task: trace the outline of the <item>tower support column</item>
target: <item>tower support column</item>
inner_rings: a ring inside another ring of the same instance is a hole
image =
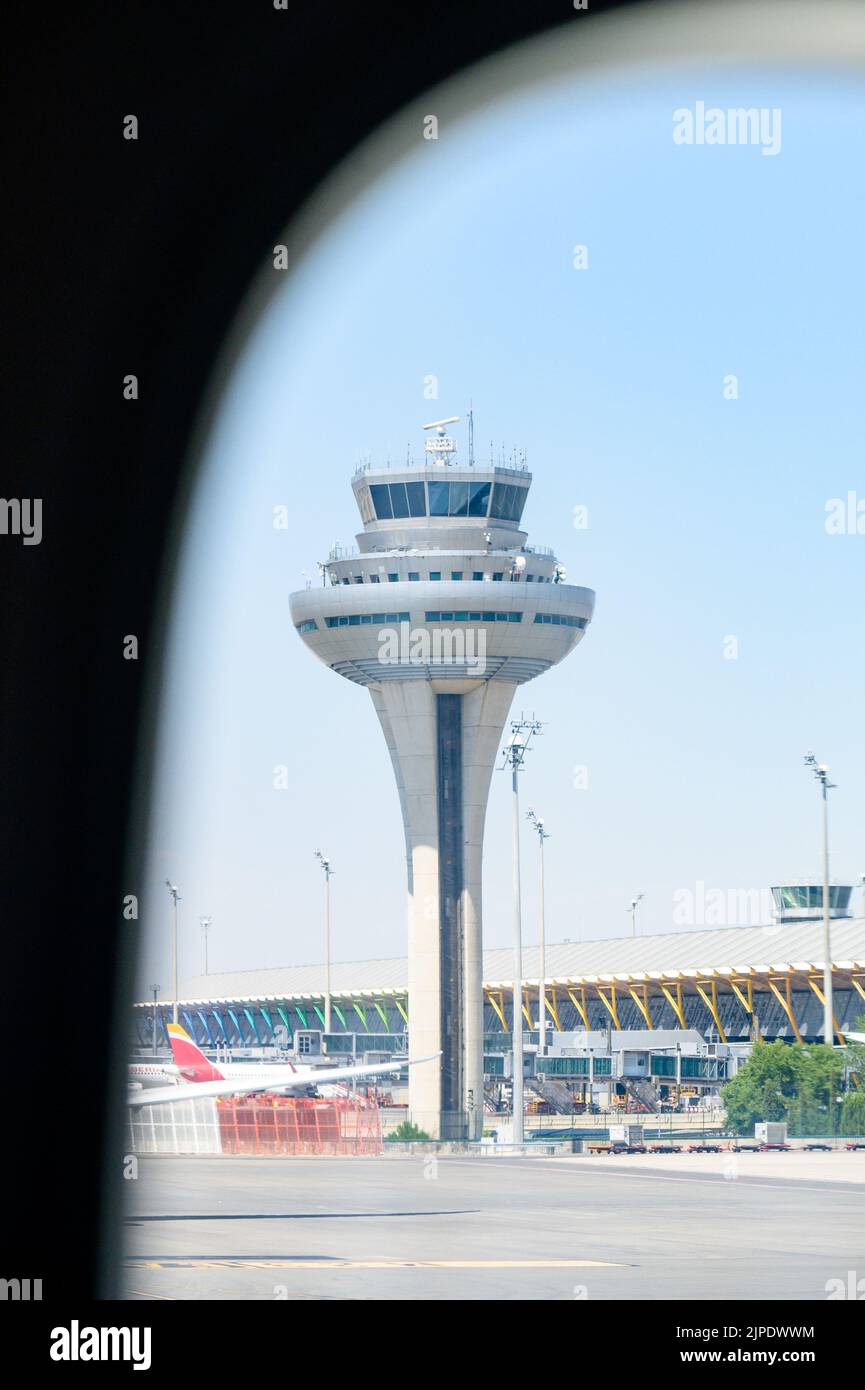
[[[409,1049],[412,1060],[442,1051],[440,1065],[426,1064],[410,1070],[410,1111],[412,1121],[437,1139],[480,1139],[483,1125],[482,868],[483,832],[491,777],[516,685],[506,681],[466,682],[458,694],[450,681],[440,694],[434,681],[385,681],[370,689],[392,759],[400,797],[406,841],[409,923]]]

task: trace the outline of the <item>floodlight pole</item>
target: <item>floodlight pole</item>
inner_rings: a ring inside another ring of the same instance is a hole
[[[209,972],[208,949],[208,944],[209,930],[213,920],[211,916],[203,916],[199,919],[203,931],[204,941],[205,977]]]
[[[511,737],[503,752],[504,760],[503,767],[510,766],[512,774],[513,929],[514,970],[512,1024],[513,1076],[512,1081],[513,1143],[520,1144],[524,1143],[524,1102],[521,911],[521,891],[519,837],[519,802],[518,775],[533,735],[540,732],[542,727],[538,721],[521,716],[519,720],[511,721]]]
[[[538,818],[533,811],[529,810],[526,816],[538,834],[539,852],[539,1055],[544,1056],[546,1052],[546,1017],[545,972],[545,890],[544,867],[544,841],[550,834],[545,830],[543,820]]]
[[[629,910],[631,914],[631,934],[632,938],[636,938],[636,912],[637,906],[644,896],[641,892],[633,898]]]
[[[331,1033],[331,904],[330,881],[333,871],[331,863],[320,851],[316,849],[315,854],[325,874],[325,984],[324,1007],[325,1022],[324,1026],[325,1036]]]
[[[831,1048],[834,1044],[834,1025],[830,911],[829,851],[828,834],[828,791],[836,786],[828,780],[828,765],[818,763],[812,751],[805,755],[805,765],[812,769],[814,776],[821,784],[822,806],[823,907],[824,1001],[824,1042]]]
[[[179,889],[166,878],[165,882],[173,902],[172,921],[172,966],[173,988],[173,1024],[178,1024],[178,1000],[179,996],[178,977],[178,910],[177,906],[180,899]]]

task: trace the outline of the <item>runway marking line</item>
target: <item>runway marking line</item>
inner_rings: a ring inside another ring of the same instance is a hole
[[[748,1175],[732,1178],[707,1172],[673,1175],[663,1173],[657,1169],[639,1172],[636,1168],[606,1166],[603,1170],[593,1169],[595,1173],[601,1171],[610,1176],[620,1173],[626,1173],[650,1181],[665,1181],[677,1183],[702,1183],[708,1185],[723,1185],[729,1188],[765,1188],[778,1191],[802,1191],[845,1195],[848,1189],[861,1192],[862,1183],[858,1181],[827,1180],[819,1187],[806,1186],[802,1179],[781,1179],[776,1183],[753,1179]],[[521,1171],[535,1171],[534,1166],[511,1164],[512,1168],[519,1167]],[[557,1171],[566,1176],[573,1169],[561,1167],[550,1171]],[[455,1159],[450,1162],[474,1162],[474,1160],[463,1160]]]
[[[132,1296],[161,1301],[179,1301],[172,1296],[146,1292],[134,1289],[126,1290],[126,1297]]]
[[[626,1266],[618,1262],[583,1259],[515,1260],[402,1260],[398,1259],[357,1261],[325,1258],[313,1259],[261,1259],[234,1257],[221,1260],[213,1259],[189,1259],[149,1260],[142,1257],[125,1261],[129,1268],[154,1270],[179,1269],[239,1268],[325,1270],[398,1269],[565,1269],[588,1268],[622,1268]]]

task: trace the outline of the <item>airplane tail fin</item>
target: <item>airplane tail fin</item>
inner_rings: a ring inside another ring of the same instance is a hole
[[[187,1032],[179,1024],[169,1023],[167,1027],[174,1061],[181,1075],[188,1081],[197,1082],[225,1080],[223,1074],[207,1059]]]

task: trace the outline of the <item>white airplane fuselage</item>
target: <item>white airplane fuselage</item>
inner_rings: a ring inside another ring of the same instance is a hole
[[[135,1062],[128,1065],[128,1080],[131,1085],[146,1088],[166,1085],[179,1078],[179,1072],[177,1067],[174,1063],[144,1062]]]
[[[247,1081],[257,1086],[264,1084],[276,1090],[281,1085],[294,1088],[304,1084],[314,1085],[326,1081],[329,1068],[296,1067],[287,1062],[278,1063],[232,1062],[214,1061],[212,1066],[218,1077],[227,1081]],[[204,1078],[195,1066],[186,1067],[181,1064],[173,1069],[181,1081],[195,1084],[205,1079],[219,1079],[215,1076]]]

